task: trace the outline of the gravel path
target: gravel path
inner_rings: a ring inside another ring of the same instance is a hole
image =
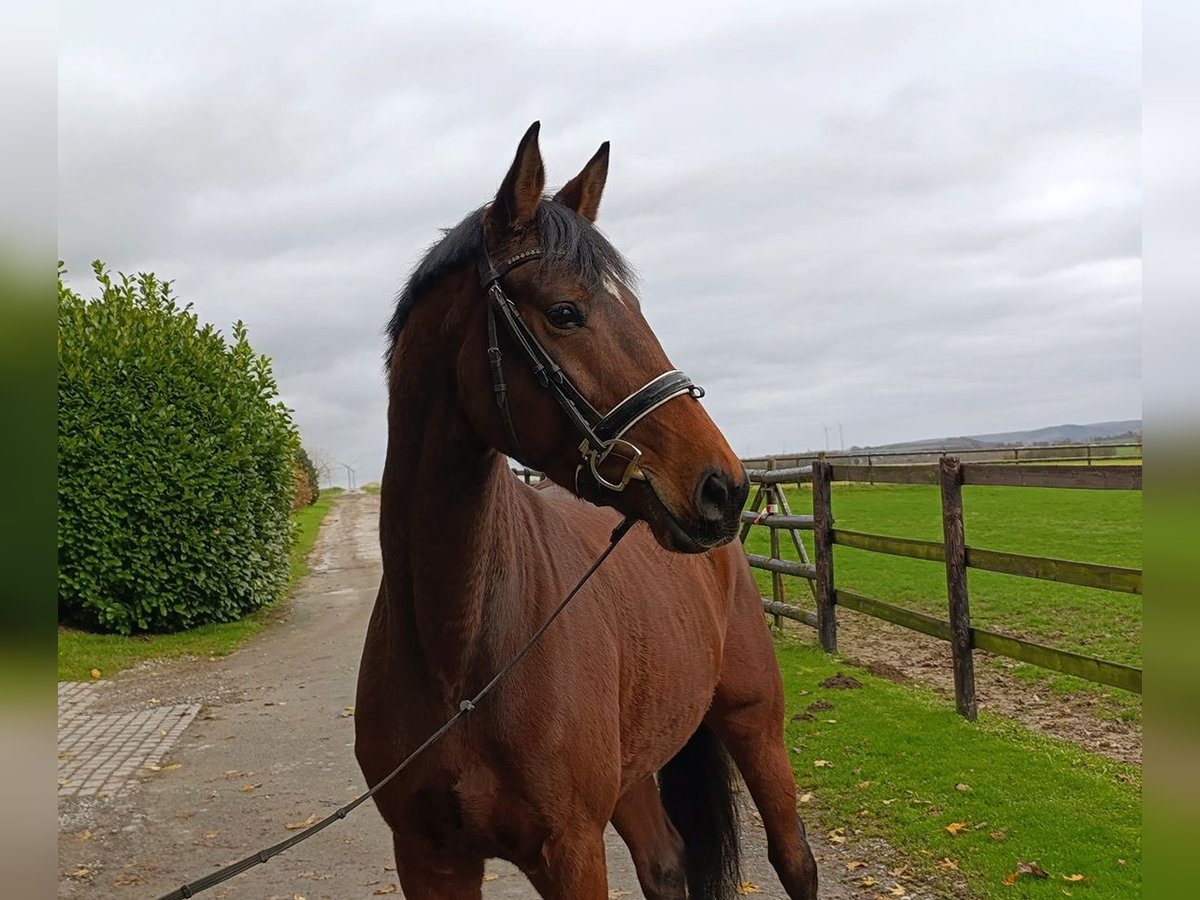
[[[64,734],[64,716],[71,717],[72,750],[60,750],[59,841],[59,897],[154,897],[290,835],[289,826],[323,817],[358,794],[364,786],[353,755],[352,708],[361,641],[380,577],[376,496],[354,493],[342,496],[332,508],[310,561],[312,572],[299,587],[284,620],[224,659],[175,661],[139,667],[87,689],[64,688],[71,701],[60,706],[60,741]],[[398,894],[388,831],[370,804],[297,847],[203,895],[233,898],[365,898]],[[890,896],[887,848],[876,847],[869,866],[850,873],[844,864],[865,854],[826,841],[823,827],[807,815],[825,900]],[[744,876],[748,892],[765,899],[785,897],[766,859],[764,834],[751,807],[743,815]],[[626,849],[609,828],[610,897],[642,898]],[[526,880],[509,865],[493,860],[483,891],[486,899],[536,897]],[[94,717],[97,734],[113,732],[112,722],[143,730],[121,743],[79,740],[81,717]],[[92,779],[93,791],[73,791],[62,766],[120,773],[107,781]],[[195,711],[185,729],[164,728],[159,709]],[[126,747],[121,763],[88,762],[87,753],[115,755]],[[130,774],[128,748],[148,748]],[[870,890],[860,885],[868,875],[881,887]],[[155,742],[146,739],[146,722],[153,723]]]

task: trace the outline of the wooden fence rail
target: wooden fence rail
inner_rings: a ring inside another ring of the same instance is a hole
[[[868,466],[892,463],[922,463],[936,465],[938,460],[945,456],[954,456],[968,462],[986,462],[994,464],[1023,465],[1027,463],[1072,462],[1092,466],[1098,462],[1124,458],[1134,460],[1143,458],[1141,441],[1125,442],[1103,442],[1084,444],[1062,444],[1038,446],[957,448],[945,447],[923,449],[826,451],[822,453],[781,454],[743,459],[748,468],[764,470],[771,460],[777,468],[805,467],[820,457],[835,463],[858,464]]]

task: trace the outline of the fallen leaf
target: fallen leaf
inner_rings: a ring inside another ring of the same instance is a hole
[[[952,835],[956,835],[967,827],[967,822],[954,822],[944,828]]]
[[[944,870],[950,870],[957,871],[959,867],[956,861],[948,858],[943,858],[936,866],[936,868]]]
[[[798,802],[804,804],[810,803],[813,798],[813,793],[804,793],[798,798]]]
[[[752,825],[761,828],[765,827],[760,813],[756,810],[752,810]]]
[[[736,892],[741,895],[757,894],[762,892],[760,888],[755,884],[746,880],[736,887]]]
[[[993,831],[988,834],[993,840],[1000,841],[1006,839],[1006,833],[1002,831]]]
[[[973,789],[970,786],[964,783],[956,783],[955,788],[957,791],[964,792],[969,792]]]
[[[297,830],[309,827],[317,822],[318,818],[316,814],[312,814],[304,821],[296,823],[286,823],[284,827],[288,830]]]
[[[872,887],[878,884],[877,880],[870,876],[865,876],[859,880],[858,884],[862,887]]]
[[[1002,882],[1005,886],[1010,886],[1014,885],[1020,873],[1016,871],[1011,871],[1003,877]]]
[[[839,844],[844,843],[846,839],[844,832],[845,831],[844,827],[838,827],[829,832],[827,837],[832,843]]]
[[[1017,861],[1017,870],[1022,874],[1028,874],[1038,878],[1048,878],[1048,873],[1035,861],[1031,861],[1027,862],[1019,859]]]
[[[820,768],[826,768],[834,766],[831,761],[822,759],[817,759],[819,760],[814,760],[814,766]]]
[[[488,882],[496,880],[500,877],[497,873],[488,872],[484,874],[483,881]]]
[[[262,783],[249,783],[244,785],[239,789],[243,792],[249,792],[253,791],[262,786]]]
[[[92,833],[88,830],[84,830],[77,835],[79,841],[86,841],[91,839]]]
[[[631,892],[626,890],[615,889],[608,892],[608,896],[611,900],[615,900],[617,898],[630,895]]]
[[[864,861],[850,861],[845,864],[848,871],[853,871],[867,867],[869,865]]]
[[[908,893],[908,889],[900,884],[896,884],[889,892],[892,896],[902,897]]]
[[[895,802],[897,798],[891,798],[889,799],[885,799],[881,802],[886,806],[889,806]]]
[[[86,879],[91,878],[92,872],[87,866],[79,866],[68,876],[73,879]]]
[[[907,865],[905,865],[888,871],[890,875],[896,878],[909,874]]]
[[[380,895],[393,894],[398,892],[398,886],[395,884],[389,884],[388,886],[374,890],[372,895]]]
[[[1063,875],[1062,877],[1064,881],[1075,883],[1086,880],[1086,876],[1079,874],[1074,874],[1070,875]]]
[[[100,670],[96,668],[92,668],[90,672],[91,678],[95,679],[99,679],[102,674]]]
[[[134,873],[125,873],[114,878],[113,884],[116,886],[127,886],[136,885],[142,883],[142,877]]]
[[[857,789],[862,790],[866,789],[876,783],[868,780],[869,781],[861,781],[856,784]]]

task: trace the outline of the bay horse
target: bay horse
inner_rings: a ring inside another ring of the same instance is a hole
[[[817,872],[796,808],[794,779],[783,740],[784,701],[781,680],[755,583],[735,536],[749,485],[741,463],[697,399],[703,392],[673,368],[642,314],[628,264],[594,226],[609,167],[607,141],[574,179],[548,197],[536,122],[524,137],[495,198],[446,232],[412,273],[390,321],[388,441],[379,512],[383,575],[364,645],[357,687],[355,753],[368,784],[376,784],[504,665],[605,547],[622,515],[639,523],[543,637],[489,697],[374,797],[393,836],[398,881],[409,900],[480,898],[486,858],[515,863],[544,899],[603,900],[608,897],[604,829],[611,822],[630,850],[643,891],[649,900],[723,900],[738,887],[738,838],[732,763],[736,765],[763,819],[772,863],[790,899],[816,898]],[[513,476],[506,456],[545,472],[554,483],[535,490]]]

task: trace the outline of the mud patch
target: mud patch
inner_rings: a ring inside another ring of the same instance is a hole
[[[831,689],[858,689],[862,688],[862,684],[854,677],[839,672],[821,682],[819,686]]]
[[[977,650],[975,654],[976,692],[980,708],[1015,720],[1035,731],[1065,739],[1099,755],[1140,767],[1142,763],[1142,723],[1105,717],[1110,714],[1101,695],[1088,692],[1059,694],[1008,673],[1018,663]],[[916,681],[929,686],[953,704],[953,669],[948,643],[845,609],[838,609],[839,651],[847,661],[892,681]]]

